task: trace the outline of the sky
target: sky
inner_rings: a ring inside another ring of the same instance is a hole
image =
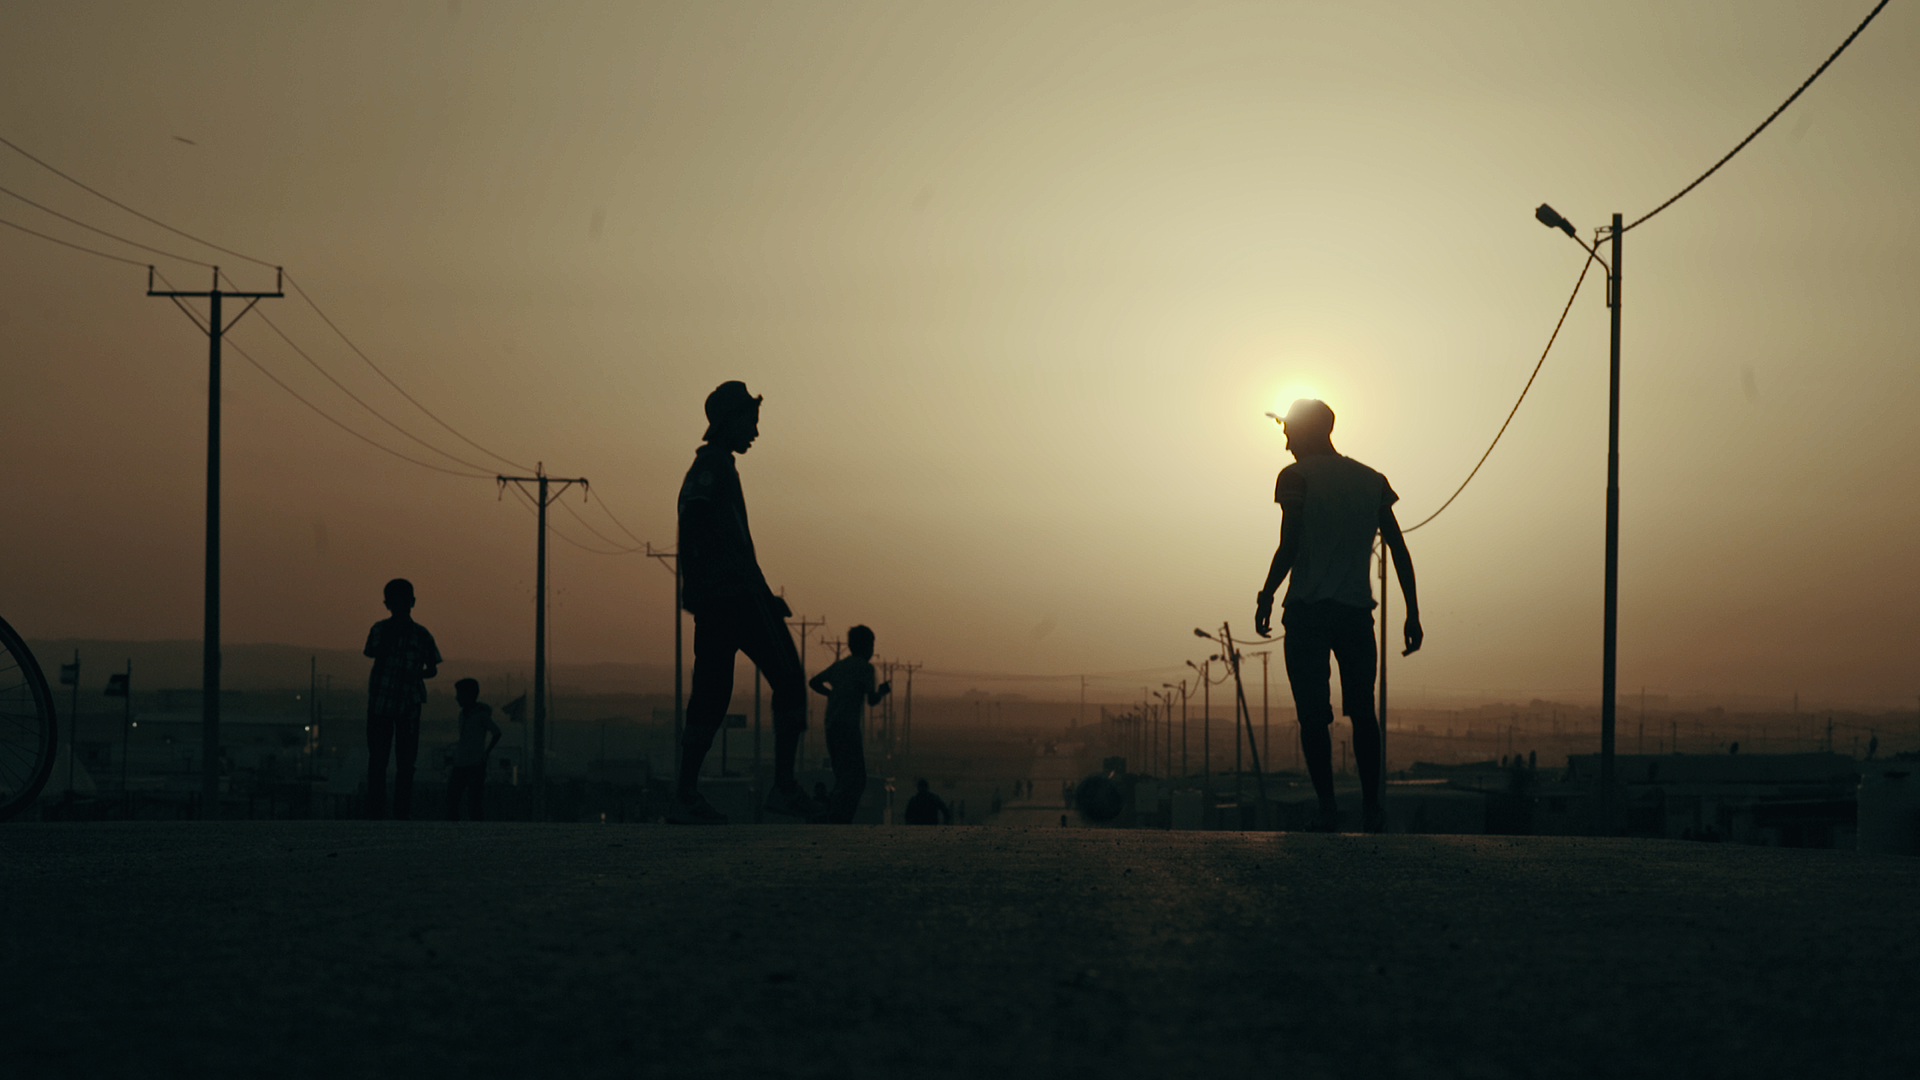
[[[672,576],[645,554],[584,551],[674,542],[674,496],[704,426],[701,399],[727,378],[765,395],[760,440],[740,463],[763,567],[800,615],[875,628],[881,656],[926,664],[929,689],[986,686],[1126,699],[1206,658],[1195,626],[1251,632],[1252,602],[1279,532],[1273,475],[1290,460],[1267,411],[1316,395],[1336,410],[1335,446],[1388,475],[1407,526],[1441,506],[1485,451],[1538,361],[1587,256],[1532,215],[1548,201],[1588,237],[1616,211],[1632,221],[1687,185],[1763,120],[1858,25],[1871,3],[892,3],[506,4],[437,2],[309,5],[76,3],[0,5],[0,136],[146,216],[288,271],[336,327],[438,421],[399,394],[290,289],[234,324],[224,358],[224,639],[353,649],[393,575],[416,582],[420,617],[450,656],[508,660],[532,653],[536,521],[495,472],[588,478],[550,511],[551,656],[566,663],[671,661]],[[1770,128],[1710,180],[1622,240],[1621,689],[1911,708],[1920,694],[1920,483],[1920,259],[1920,14],[1897,2]],[[0,219],[136,261],[117,264],[0,227],[0,440],[10,525],[0,568],[0,614],[29,638],[191,639],[201,632],[208,340],[170,301],[145,296],[148,261],[179,289],[207,289],[209,269],[123,245],[0,194]],[[1504,439],[1457,502],[1411,535],[1427,645],[1391,669],[1398,701],[1599,697],[1608,348],[1604,281],[1595,270]],[[123,238],[220,266],[240,289],[271,290],[274,273],[132,217],[0,146],[0,187]],[[238,350],[363,438],[463,475],[428,470],[345,433],[249,365]]]

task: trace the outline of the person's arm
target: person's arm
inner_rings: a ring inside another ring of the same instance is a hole
[[[941,816],[944,824],[949,825],[953,824],[954,817],[951,807],[942,799],[940,799],[936,796],[938,802],[939,810]]]
[[[891,686],[890,681],[881,683],[877,689],[870,694],[867,702],[869,706],[874,706],[879,704],[883,698],[887,696],[891,690]]]
[[[366,644],[363,650],[363,656],[370,658],[379,659],[382,642],[381,637],[381,624],[376,623],[370,630]]]
[[[823,671],[812,678],[808,685],[813,691],[824,696],[831,696],[831,685],[827,679],[830,669]]]
[[[432,635],[422,627],[418,627],[419,632],[427,639],[426,660],[423,666],[423,678],[434,678],[437,674],[438,666],[442,659]]]
[[[1423,630],[1420,622],[1414,566],[1392,506],[1381,507],[1379,524],[1381,537],[1391,555],[1396,575],[1400,583],[1407,611],[1404,629],[1406,647],[1403,656],[1419,650],[1423,642]]]
[[[490,733],[489,741],[483,755],[483,760],[492,753],[502,737],[502,730],[489,716],[487,723]]]
[[[768,585],[752,554],[742,544],[737,530],[727,518],[731,514],[710,497],[699,496],[686,499],[679,510],[679,549],[687,565],[682,567],[683,578],[692,572],[711,582],[725,581],[735,583],[726,591],[733,595],[750,594],[757,589],[769,599],[776,614],[783,619],[791,616],[791,609]]]
[[[1299,542],[1297,523],[1298,509],[1290,510],[1283,503],[1281,536],[1265,582],[1257,597],[1255,620],[1255,630],[1261,637],[1268,637],[1271,632],[1272,609],[1275,595],[1280,585],[1289,574],[1298,554]]]

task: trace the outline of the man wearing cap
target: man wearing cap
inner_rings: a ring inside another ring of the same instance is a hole
[[[694,618],[694,662],[676,793],[667,819],[672,823],[724,824],[727,819],[700,795],[697,785],[701,765],[722,725],[731,698],[736,654],[745,652],[769,682],[775,740],[775,780],[766,805],[772,812],[808,817],[816,810],[794,779],[796,751],[805,722],[807,680],[785,619],[792,613],[785,601],[771,591],[757,561],[734,455],[746,453],[757,437],[761,398],[751,395],[742,381],[721,383],[706,399],[705,410],[709,425],[678,496],[680,603]]]
[[[1280,542],[1264,585],[1257,596],[1255,627],[1262,636],[1270,635],[1274,596],[1282,580],[1291,578],[1283,605],[1284,661],[1295,702],[1305,761],[1319,801],[1314,830],[1335,832],[1338,816],[1332,777],[1329,653],[1339,664],[1343,714],[1350,718],[1363,795],[1363,825],[1367,832],[1383,832],[1381,739],[1373,699],[1376,652],[1373,635],[1373,600],[1369,571],[1374,535],[1381,535],[1393,559],[1407,608],[1404,656],[1419,649],[1423,641],[1412,561],[1392,507],[1398,498],[1382,474],[1336,451],[1331,442],[1334,412],[1320,400],[1296,400],[1281,421],[1294,462],[1279,474],[1274,495],[1283,512]]]

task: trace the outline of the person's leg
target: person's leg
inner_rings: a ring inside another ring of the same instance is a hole
[[[450,772],[446,792],[444,819],[450,821],[459,821],[459,802],[466,780],[467,767],[455,766]]]
[[[1283,656],[1297,715],[1304,761],[1311,779],[1324,820],[1330,820],[1337,807],[1333,783],[1330,728],[1333,718],[1330,694],[1330,642],[1325,620],[1315,606],[1297,611],[1289,610],[1283,618],[1284,632]]]
[[[392,718],[375,714],[370,711],[367,723],[368,766],[366,816],[376,820],[384,817],[386,786],[386,767],[394,732]]]
[[[806,725],[806,676],[790,631],[782,620],[763,604],[755,603],[750,620],[743,620],[740,648],[753,660],[768,683],[775,740],[774,783],[778,788],[794,783],[797,748]]]
[[[1342,712],[1351,722],[1354,753],[1361,781],[1364,807],[1371,820],[1381,811],[1382,767],[1382,746],[1374,695],[1378,656],[1374,636],[1374,622],[1370,613],[1360,609],[1342,606],[1334,623],[1331,646],[1339,667],[1342,693]]]
[[[470,820],[477,822],[484,820],[483,799],[486,782],[486,768],[484,764],[473,766],[469,789],[469,814]]]
[[[831,823],[848,824],[852,822],[864,793],[867,776],[864,760],[863,734],[856,726],[838,724],[827,727],[826,740],[835,775],[835,785],[828,801],[827,817]]]
[[[694,659],[690,693],[686,709],[678,785],[680,792],[689,794],[697,790],[699,773],[705,758],[722,726],[732,692],[735,660],[739,647],[739,604],[717,600],[695,616]]]
[[[420,709],[416,705],[407,716],[396,718],[394,724],[394,739],[395,777],[392,807],[395,820],[406,820],[410,818],[411,799],[420,733]]]

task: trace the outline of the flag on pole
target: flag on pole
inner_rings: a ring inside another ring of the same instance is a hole
[[[527,698],[524,693],[517,698],[503,706],[501,711],[507,715],[511,722],[520,723],[524,722],[524,714],[527,702]]]
[[[129,697],[129,676],[123,673],[110,675],[109,679],[103,695],[110,697]]]

